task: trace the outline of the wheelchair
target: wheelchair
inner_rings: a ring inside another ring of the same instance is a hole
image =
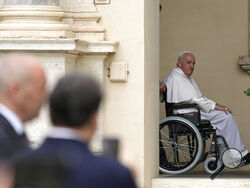
[[[166,118],[160,119],[159,130],[159,169],[161,174],[165,174],[176,175],[183,174],[189,171],[195,167],[198,163],[205,162],[203,164],[205,172],[211,175],[219,168],[218,162],[220,159],[220,148],[222,144],[219,144],[217,141],[220,137],[225,148],[229,148],[223,136],[216,135],[216,129],[212,127],[212,126],[209,120],[202,120],[200,114],[200,110],[196,104],[185,104],[167,103],[166,96],[165,92],[160,95],[165,97],[160,102],[165,102]],[[187,109],[189,108],[195,108],[197,111],[184,114],[175,114],[174,111],[180,109]],[[206,142],[211,139],[211,144],[210,149],[206,152]]]

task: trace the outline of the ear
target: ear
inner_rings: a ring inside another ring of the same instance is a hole
[[[178,68],[179,66],[180,68],[182,64],[179,60],[177,63]]]

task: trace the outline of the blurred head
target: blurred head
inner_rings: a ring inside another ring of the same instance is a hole
[[[76,74],[67,75],[59,80],[51,94],[49,101],[50,111],[51,120],[54,126],[62,126],[71,128],[84,130],[84,131],[89,133],[87,140],[91,139],[91,138],[95,131],[97,124],[97,113],[99,105],[101,101],[101,96],[102,96],[100,88],[96,81],[89,76]]]
[[[191,52],[186,51],[182,52],[178,57],[178,60],[177,65],[184,73],[187,76],[191,76],[194,70],[195,61],[195,57],[194,56]]]
[[[27,54],[17,53],[12,53],[5,56],[0,64],[0,102],[5,105],[17,114],[22,121],[25,122],[32,119],[37,116],[42,105],[46,97],[46,79],[44,71],[38,59],[32,56]]]

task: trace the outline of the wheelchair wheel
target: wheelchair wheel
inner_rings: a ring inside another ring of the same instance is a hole
[[[203,141],[201,135],[199,131],[194,124],[187,120],[181,117],[176,116],[173,116],[162,119],[160,122],[159,144],[160,154],[160,166],[159,168],[161,173],[165,173],[174,175],[181,174],[185,173],[195,167],[200,160],[202,156],[203,147]]]
[[[203,165],[204,165],[204,169],[206,173],[210,175],[214,173],[218,167],[216,158],[214,157],[210,157],[206,159]]]

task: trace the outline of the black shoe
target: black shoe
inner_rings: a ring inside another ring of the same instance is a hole
[[[240,166],[241,167],[247,165],[250,163],[250,153],[248,153],[242,158],[242,162]]]

